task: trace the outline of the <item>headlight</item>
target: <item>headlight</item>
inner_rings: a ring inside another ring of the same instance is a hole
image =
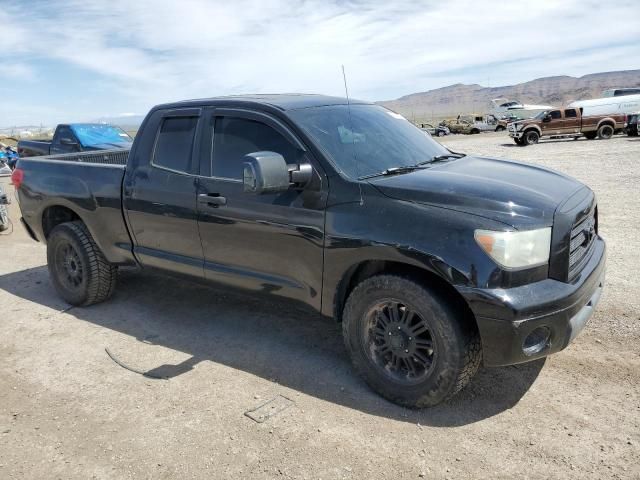
[[[506,269],[516,269],[537,266],[547,263],[549,259],[551,235],[551,227],[536,230],[503,232],[486,230],[476,230],[474,235],[476,241],[485,252],[497,263]]]

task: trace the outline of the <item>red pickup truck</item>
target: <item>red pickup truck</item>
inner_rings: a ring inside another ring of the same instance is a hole
[[[588,139],[610,139],[614,133],[623,129],[625,121],[624,114],[590,115],[584,115],[584,109],[575,107],[541,112],[531,119],[513,122],[508,125],[509,134],[517,144],[522,146],[536,144],[541,137],[562,136],[571,136],[576,137],[584,136]]]

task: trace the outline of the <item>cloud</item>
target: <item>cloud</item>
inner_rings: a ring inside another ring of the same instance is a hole
[[[521,2],[482,2],[463,0],[436,2],[353,0],[349,1],[243,0],[232,1],[173,0],[77,0],[23,1],[0,1],[0,21],[4,27],[0,42],[0,60],[36,71],[43,62],[58,64],[58,83],[65,82],[65,67],[86,71],[105,84],[103,103],[119,109],[141,111],[155,103],[177,99],[238,93],[300,91],[343,94],[340,64],[345,64],[352,96],[375,101],[458,82],[503,84],[528,80],[533,77],[563,74],[579,75],[596,71],[637,68],[640,50],[637,40],[638,12],[637,2],[620,0],[613,9],[599,2],[574,0],[539,0],[534,8],[524,8]]]

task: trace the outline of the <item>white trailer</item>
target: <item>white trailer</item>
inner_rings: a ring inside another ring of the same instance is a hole
[[[581,108],[583,116],[619,114],[626,114],[635,112],[640,110],[640,94],[631,95],[612,97],[607,97],[595,99],[575,101],[569,104],[568,107]]]

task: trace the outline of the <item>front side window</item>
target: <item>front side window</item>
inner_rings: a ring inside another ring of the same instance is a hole
[[[550,114],[551,118],[554,119],[561,119],[561,113],[558,109],[557,111],[551,111]]]
[[[565,118],[576,118],[577,116],[576,110],[574,109],[567,109],[569,110],[565,110]]]
[[[75,140],[73,133],[69,127],[65,126],[61,127],[60,127],[58,131],[56,136],[55,143],[59,144],[63,144],[63,140],[66,142],[74,142]]]
[[[239,180],[243,178],[243,163],[245,155],[261,151],[270,151],[282,155],[287,163],[298,163],[303,152],[299,151],[281,134],[271,127],[261,122],[238,117],[216,117],[214,125],[213,157],[212,162],[212,175],[216,177],[234,179]]]
[[[193,144],[198,118],[199,117],[188,116],[190,117],[168,117],[163,119],[156,143],[153,163],[158,166],[181,172],[192,173],[192,168],[191,161]]]
[[[290,111],[289,114],[315,141],[329,156],[336,168],[351,178],[356,178],[380,172],[390,168],[414,165],[421,162],[428,162],[436,156],[450,153],[447,149],[435,141],[427,134],[400,115],[380,106],[356,104],[351,106],[341,105],[314,107]]]

